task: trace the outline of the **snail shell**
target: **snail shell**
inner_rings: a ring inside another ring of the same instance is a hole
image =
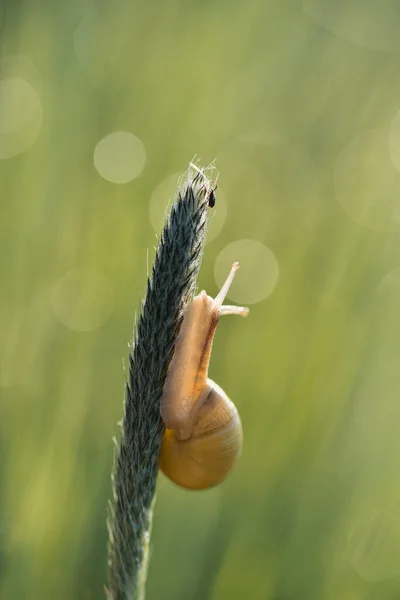
[[[213,486],[224,480],[240,456],[242,445],[242,428],[238,411],[221,387],[208,377],[208,370],[211,354],[213,339],[220,316],[226,314],[248,315],[248,309],[244,307],[228,306],[222,305],[239,265],[235,262],[228,277],[215,300],[208,296],[205,291],[201,292],[185,310],[183,321],[165,383],[161,400],[161,415],[166,426],[159,459],[160,469],[175,483],[187,489],[205,489]]]

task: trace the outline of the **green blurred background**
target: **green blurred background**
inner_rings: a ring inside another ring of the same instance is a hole
[[[210,374],[236,402],[242,416],[245,438],[243,457],[222,487],[200,493],[183,491],[159,476],[146,599],[203,600],[387,600],[400,597],[400,52],[400,8],[396,0],[278,0],[159,2],[2,0],[0,11],[0,279],[0,599],[102,599],[106,573],[106,512],[113,452],[112,439],[123,410],[124,370],[136,310],[145,290],[147,264],[154,258],[155,233],[178,177],[195,155],[205,165],[215,159],[219,174],[217,204],[198,284],[214,296],[233,259],[242,263],[229,300],[250,305],[249,319],[223,318],[216,334]]]

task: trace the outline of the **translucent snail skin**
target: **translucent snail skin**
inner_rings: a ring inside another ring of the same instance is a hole
[[[207,377],[214,335],[220,316],[229,314],[245,316],[250,312],[247,307],[228,306],[222,304],[240,264],[235,262],[224,284],[214,300],[203,290],[185,310],[182,324],[166,379],[161,400],[161,416],[166,426],[159,459],[160,469],[175,483],[187,489],[207,489],[223,481],[233,467],[241,452],[242,442],[242,427],[237,409],[220,386]]]

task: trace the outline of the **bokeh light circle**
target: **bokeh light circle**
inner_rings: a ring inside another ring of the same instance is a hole
[[[151,195],[149,207],[149,219],[156,233],[159,233],[162,229],[167,215],[171,206],[175,199],[181,175],[179,172],[168,176],[159,183]],[[227,204],[223,190],[218,187],[216,191],[216,204],[208,213],[208,226],[207,230],[206,243],[209,243],[217,237],[221,231],[225,222],[227,213]]]
[[[336,163],[334,175],[335,196],[337,201],[354,222],[375,231],[400,231],[400,224],[398,218],[400,206],[400,175],[394,166],[389,155],[387,131],[378,129],[365,132],[352,140],[340,155]]]
[[[351,533],[349,541],[350,549],[350,560],[351,564],[360,577],[366,581],[373,582],[383,581],[400,575],[400,507],[396,505],[386,505],[377,507],[355,525]]]
[[[234,261],[239,261],[240,269],[233,282],[228,294],[228,298],[240,304],[254,304],[263,300],[272,293],[278,281],[279,271],[278,262],[273,252],[265,245],[259,241],[251,239],[242,239],[233,242],[225,247],[216,258],[214,270],[215,280],[220,289],[227,276]]]
[[[114,303],[114,297],[110,283],[103,274],[95,270],[82,268],[78,268],[67,272],[54,286],[52,292],[52,303],[55,314],[62,323],[69,328],[76,331],[91,331],[103,325],[109,319]]]
[[[0,71],[2,80],[19,77],[31,84],[40,96],[43,85],[43,80],[41,75],[29,55],[21,54],[9,54],[0,58]]]
[[[126,131],[118,131],[107,135],[100,140],[97,144],[94,151],[94,164],[99,174],[108,181],[118,184],[124,184],[129,182],[139,176],[143,169],[146,159],[146,154],[144,146],[140,139],[131,133]]]
[[[18,155],[26,151],[33,145],[37,138],[41,128],[43,111],[41,99],[36,89],[27,81],[21,77],[14,76],[0,81],[0,159],[8,159]]]

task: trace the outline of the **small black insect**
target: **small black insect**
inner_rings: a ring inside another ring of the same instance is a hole
[[[210,187],[209,186],[207,193],[208,205],[211,209],[212,208],[214,207],[216,203],[216,199],[215,192],[218,186],[217,185],[217,181],[214,181]]]
[[[208,205],[211,209],[212,208],[214,207],[216,202],[215,193],[215,189],[211,189],[209,193],[208,200]]]
[[[205,198],[207,199],[209,208],[213,208],[216,202],[215,191],[217,188],[217,181],[218,177],[213,183],[213,187],[209,188],[209,183],[206,178],[203,171],[198,166],[191,162],[190,167],[194,169],[198,174],[202,176],[202,178],[206,180],[206,183],[202,184],[200,190],[205,190]],[[194,178],[197,179],[198,175]]]

